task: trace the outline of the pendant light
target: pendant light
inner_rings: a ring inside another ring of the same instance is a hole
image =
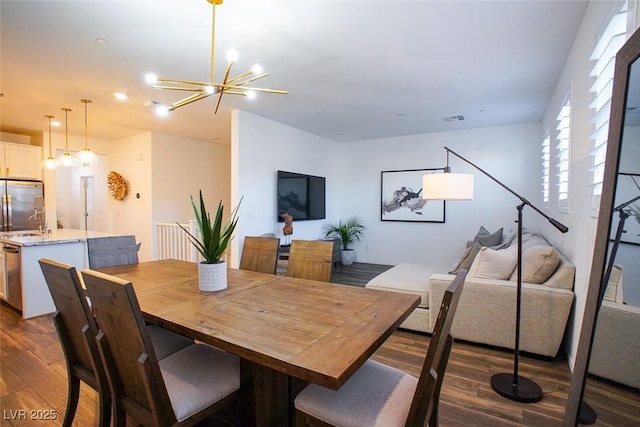
[[[70,154],[68,150],[68,142],[69,138],[68,133],[68,113],[72,109],[64,107],[60,109],[65,112],[65,151],[62,155],[58,157],[57,162],[57,166],[68,167],[72,167],[76,165],[76,159],[72,156]]]
[[[51,170],[56,168],[56,161],[52,154],[51,131],[51,120],[55,117],[51,115],[45,115],[46,118],[48,118],[48,127],[49,149],[49,156],[43,163],[43,168]]]
[[[96,162],[97,158],[95,154],[91,150],[88,146],[88,136],[87,107],[88,103],[91,103],[91,100],[85,99],[81,99],[81,102],[84,103],[84,109],[85,113],[84,117],[85,135],[85,145],[84,149],[78,152],[76,157],[78,162],[79,163],[84,166],[87,166]]]

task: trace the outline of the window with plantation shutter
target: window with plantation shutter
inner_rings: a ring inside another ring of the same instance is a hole
[[[557,117],[557,131],[556,142],[557,162],[558,208],[560,212],[568,212],[569,208],[570,159],[571,137],[571,91],[568,92]]]
[[[593,100],[590,106],[592,113],[592,133],[590,137],[592,144],[591,159],[592,157],[591,178],[592,193],[591,202],[592,215],[597,216],[602,190],[609,124],[610,109],[615,63],[615,56],[627,39],[630,27],[629,20],[633,18],[629,12],[629,1],[624,1],[616,2],[609,21],[605,26],[589,59],[595,63],[589,75],[595,80],[589,91],[593,94]]]
[[[550,160],[551,156],[550,152],[551,148],[550,143],[550,133],[548,130],[542,144],[542,198],[544,207],[548,209],[550,200],[549,192],[550,184]]]

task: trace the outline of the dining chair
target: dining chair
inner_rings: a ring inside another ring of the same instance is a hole
[[[90,269],[96,269],[115,266],[134,264],[138,264],[138,252],[140,245],[136,243],[135,236],[130,235],[124,236],[116,236],[89,238],[87,240],[87,247],[89,266]]]
[[[336,391],[314,384],[309,385],[295,398],[296,426],[314,425],[380,427],[405,426],[423,426],[428,419],[430,427],[438,427],[438,404],[440,391],[453,341],[453,336],[450,331],[467,272],[463,268],[456,276],[445,292],[419,379],[395,368],[373,360],[366,361],[351,378]]]
[[[310,241],[300,240],[292,240],[289,255],[287,269],[287,276],[329,282],[331,278],[333,250],[334,242],[317,240]]]
[[[277,264],[279,253],[280,238],[246,236],[244,240],[239,268],[245,270],[274,274],[276,273]]]
[[[208,417],[218,410],[235,401],[239,395],[240,377],[239,358],[205,344],[196,343],[176,352],[160,361],[152,344],[131,282],[91,270],[83,270],[81,274],[92,302],[99,329],[96,341],[109,384],[114,410],[114,427],[124,427],[128,416],[141,425],[165,426],[190,426]]]
[[[67,405],[63,422],[63,426],[67,427],[72,425],[79,400],[80,380],[98,392],[99,405],[98,424],[105,427],[109,426],[111,415],[111,398],[105,373],[95,339],[98,333],[98,327],[76,270],[74,266],[47,259],[40,259],[39,264],[57,310],[52,317],[59,337],[67,366],[68,376],[68,392]],[[148,330],[157,353],[162,359],[195,342],[191,339],[156,326],[147,326]]]

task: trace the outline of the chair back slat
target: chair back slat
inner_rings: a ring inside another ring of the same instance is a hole
[[[287,268],[287,276],[329,282],[331,278],[333,250],[334,245],[333,242],[316,240],[312,241],[292,240],[291,245]]]
[[[47,259],[40,259],[39,263],[58,313],[55,325],[61,338],[64,351],[71,369],[82,372],[80,375],[87,376],[81,379],[96,388],[101,368],[98,350],[94,340],[98,330],[92,313],[87,301],[75,267]]]
[[[239,269],[275,274],[277,265],[280,240],[279,238],[247,236],[244,239],[240,264]]]
[[[98,344],[114,397],[122,407],[128,408],[126,412],[135,412],[137,420],[145,420],[152,424],[158,424],[160,420],[170,420],[175,422],[175,417],[161,373],[158,361],[133,288],[132,283],[102,273],[83,269],[82,276],[93,305],[94,312],[100,328]]]
[[[424,362],[408,416],[406,426],[424,426],[425,420],[430,419],[437,404],[437,400],[444,376],[450,351],[451,344],[453,337],[450,332],[454,317],[467,273],[466,269],[461,269],[445,292],[439,311],[435,326],[430,341],[426,357]]]
[[[89,269],[96,269],[115,266],[137,264],[138,262],[138,253],[139,247],[133,235],[117,236],[90,238],[87,239],[87,246],[89,265]]]

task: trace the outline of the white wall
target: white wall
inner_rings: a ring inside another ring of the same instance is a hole
[[[589,75],[593,65],[589,58],[596,43],[598,35],[606,22],[613,2],[603,2],[591,1],[588,7],[560,77],[556,85],[552,99],[542,121],[542,130],[555,129],[556,125],[555,120],[559,110],[559,106],[568,88],[572,87],[572,114],[570,206],[569,213],[559,213],[555,202],[550,205],[549,213],[569,227],[569,232],[564,235],[554,231],[550,225],[544,227],[544,233],[576,266],[575,292],[576,298],[572,315],[569,321],[565,343],[569,359],[570,367],[574,364],[573,357],[576,351],[582,322],[592,260],[597,220],[591,213],[591,189],[589,185],[591,178],[591,143],[589,136],[593,129],[590,121],[592,112],[589,108],[594,96],[588,92],[594,80]],[[552,180],[551,199],[557,193]]]
[[[355,248],[359,262],[391,264],[404,263],[424,263],[441,272],[448,271],[464,250],[467,240],[471,240],[481,225],[493,231],[501,227],[515,230],[516,206],[521,202],[488,178],[461,160],[451,155],[450,164],[453,172],[472,173],[475,178],[475,200],[446,203],[446,223],[381,221],[381,171],[432,168],[440,168],[446,165],[445,146],[471,161],[535,204],[540,198],[539,143],[540,126],[536,123],[518,125],[380,139],[340,145],[340,186],[337,195],[340,201],[339,218],[345,218],[355,214],[362,217],[367,228],[361,241]],[[536,230],[540,227],[538,215],[525,208],[523,224],[525,228]]]
[[[87,199],[87,212],[94,212],[88,220],[88,231],[108,231],[108,196],[106,191],[107,159],[105,155],[100,154],[96,156],[97,161],[91,165],[57,169],[55,173],[56,177],[56,188],[57,220],[65,228],[85,230],[85,204],[84,190],[81,186],[81,177],[93,177],[93,207],[89,206],[92,200]],[[58,150],[58,155],[62,154],[63,150]],[[49,225],[54,228],[54,223]]]
[[[277,223],[276,177],[279,170],[322,176],[326,178],[326,187],[327,201],[326,208],[327,218],[337,218],[339,210],[341,187],[346,184],[339,179],[340,153],[339,144],[291,127],[242,111],[235,111],[232,116],[232,205],[236,205],[242,196],[240,218],[232,247],[232,265],[237,265],[244,236],[266,233],[275,233],[283,242],[282,223]],[[322,237],[322,227],[325,221],[319,220],[295,221],[292,239],[314,239]]]
[[[198,203],[198,191],[202,190],[205,203],[209,211],[214,215],[219,201],[222,200],[226,213],[230,212],[230,181],[231,177],[230,162],[230,147],[226,145],[153,133],[151,162],[152,172],[152,239],[153,258],[157,259],[157,242],[156,223],[185,223],[194,218],[193,210],[190,201],[191,194]]]
[[[128,183],[128,193],[124,200],[120,201],[109,198],[109,232],[120,234],[134,234],[137,241],[142,243],[139,255],[140,261],[147,261],[152,259],[153,250],[152,215],[152,186],[151,167],[152,133],[147,132],[142,134],[112,142],[109,146],[109,169],[117,172],[123,176]]]

